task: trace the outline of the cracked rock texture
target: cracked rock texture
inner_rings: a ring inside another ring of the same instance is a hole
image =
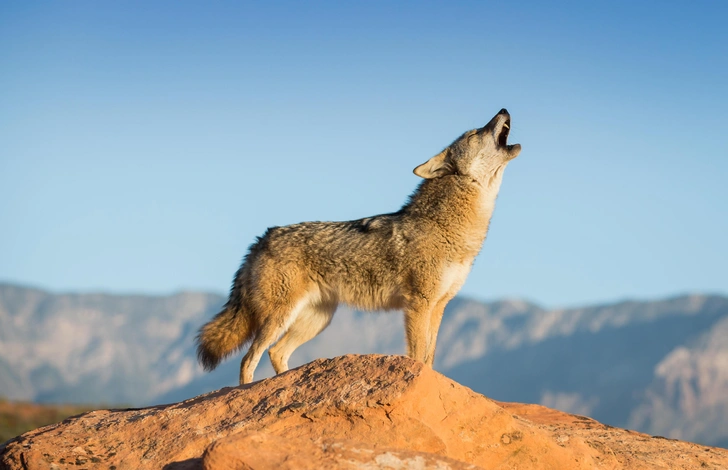
[[[495,402],[410,359],[401,356],[352,355],[316,361],[270,379],[239,387],[227,388],[178,403],[139,409],[94,411],[25,434],[0,446],[0,469],[167,469],[277,469],[281,468],[444,469],[486,468],[491,469],[654,469],[728,469],[728,451],[609,427],[588,418],[555,411],[541,406]]]

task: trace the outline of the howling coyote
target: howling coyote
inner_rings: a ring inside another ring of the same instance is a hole
[[[251,341],[250,347],[240,363],[240,383],[250,383],[263,353],[270,345],[269,355],[276,374],[288,370],[288,359],[296,348],[313,338],[328,326],[339,303],[366,310],[404,310],[408,356],[433,366],[436,338],[445,306],[461,288],[485,239],[505,167],[521,151],[521,145],[507,145],[511,115],[503,108],[486,126],[465,133],[441,152],[413,170],[424,179],[400,211],[346,222],[310,222],[271,228],[253,244],[236,274],[229,298],[221,312],[201,328],[197,338],[199,359],[206,370],[213,370],[220,361]]]

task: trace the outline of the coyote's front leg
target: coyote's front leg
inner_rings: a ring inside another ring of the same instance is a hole
[[[429,314],[429,324],[426,350],[424,362],[431,367],[433,367],[434,363],[436,348],[436,343],[440,325],[444,312],[445,307],[451,298],[446,296],[438,302]]]
[[[405,330],[407,345],[407,355],[413,359],[427,363],[427,357],[428,345],[430,334],[430,314],[432,309],[428,301],[422,300],[405,308],[404,314],[405,320]]]

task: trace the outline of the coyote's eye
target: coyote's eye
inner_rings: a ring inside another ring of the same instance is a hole
[[[507,140],[510,128],[510,120],[507,120],[503,125],[499,134],[498,135],[497,139],[499,147],[500,146],[506,146],[507,144]]]

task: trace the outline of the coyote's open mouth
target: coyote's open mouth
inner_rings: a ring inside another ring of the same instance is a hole
[[[507,139],[509,134],[510,128],[510,119],[508,119],[503,125],[500,132],[497,137],[497,141],[499,146],[506,147],[507,145]]]

